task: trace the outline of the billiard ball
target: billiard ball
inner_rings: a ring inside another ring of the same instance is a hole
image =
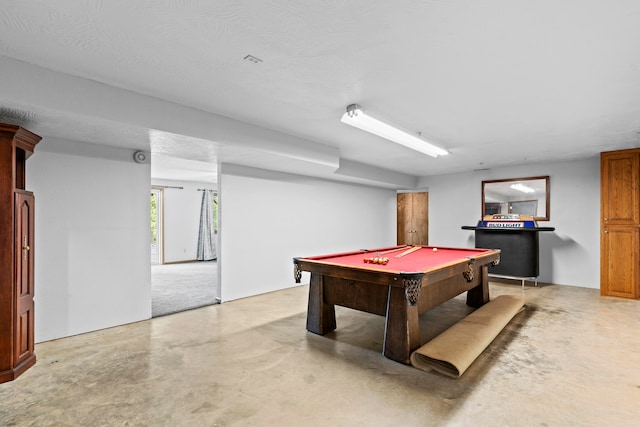
[[[438,250],[435,246],[433,249],[433,252],[437,252]]]

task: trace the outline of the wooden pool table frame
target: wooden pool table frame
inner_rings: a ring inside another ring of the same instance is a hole
[[[489,301],[488,264],[499,264],[500,250],[486,250],[482,252],[469,251],[470,256],[423,271],[410,272],[370,270],[362,266],[337,265],[316,259],[294,258],[295,281],[300,282],[301,271],[311,272],[306,329],[321,336],[336,329],[335,305],[342,306],[387,317],[382,354],[387,358],[406,364],[410,363],[410,354],[421,345],[418,315],[466,291],[467,295],[467,306],[480,307]]]

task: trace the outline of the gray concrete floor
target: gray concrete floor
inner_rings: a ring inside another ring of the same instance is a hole
[[[307,285],[37,345],[38,363],[14,382],[0,385],[0,426],[403,426],[636,426],[640,417],[640,301],[601,297],[598,290],[564,286],[527,287],[525,312],[518,314],[459,380],[431,372],[424,372],[381,357],[384,318],[337,307],[337,331],[322,337],[305,331]],[[432,338],[470,312],[462,295],[420,316],[423,341]],[[517,284],[491,283],[491,295],[522,292]]]

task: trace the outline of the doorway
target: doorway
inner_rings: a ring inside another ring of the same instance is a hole
[[[150,196],[151,292],[151,317],[157,317],[193,309],[217,303],[217,272],[217,192],[213,189],[206,189],[209,185],[187,182],[170,182],[177,185],[162,185],[156,183],[152,186]],[[200,232],[204,216],[206,216],[206,229],[212,233],[209,239],[203,239]],[[204,240],[208,241],[212,246],[208,248],[204,257],[200,257],[198,253]],[[206,214],[202,213],[206,205]],[[204,197],[207,192],[209,197]]]

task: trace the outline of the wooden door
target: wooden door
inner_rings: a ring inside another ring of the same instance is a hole
[[[428,192],[421,192],[419,193],[397,193],[397,244],[402,245],[406,244],[411,245],[428,245]]]
[[[411,229],[411,199],[410,193],[397,193],[397,245],[404,245],[409,244],[412,240]]]
[[[21,363],[33,355],[34,347],[34,246],[33,238],[34,234],[34,195],[27,192],[15,192],[15,269],[16,273],[15,284],[16,306],[14,345],[14,360],[16,365]]]
[[[602,295],[632,298],[638,298],[640,294],[640,254],[640,150],[635,149],[602,153],[601,158],[601,264],[600,291]]]
[[[640,258],[639,254],[640,234],[640,228],[633,226],[610,226],[604,227],[601,238],[601,294],[604,295],[631,298],[639,298],[639,267]]]

